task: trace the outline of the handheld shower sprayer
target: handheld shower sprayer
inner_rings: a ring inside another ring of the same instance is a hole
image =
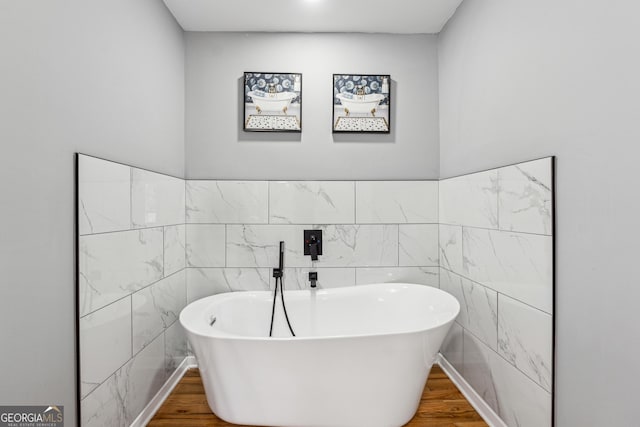
[[[280,284],[280,288],[281,300],[286,321],[290,331],[295,338],[295,334],[290,323],[287,312],[284,299],[283,279],[284,263],[284,241],[279,241],[279,263],[278,267],[273,269],[273,277],[275,278],[275,282],[272,307],[271,322],[269,334],[271,338],[273,331],[273,325],[275,313],[276,297],[277,299],[278,281]]]

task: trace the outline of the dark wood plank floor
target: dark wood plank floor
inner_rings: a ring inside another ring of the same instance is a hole
[[[486,424],[442,370],[437,366],[433,366],[417,412],[414,418],[404,427],[488,427]],[[147,426],[152,427],[230,427],[234,425],[221,420],[213,414],[207,404],[204,389],[197,368],[188,371]]]

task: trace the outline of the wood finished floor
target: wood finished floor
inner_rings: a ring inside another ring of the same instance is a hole
[[[412,420],[404,427],[489,427],[486,424],[442,370],[437,366],[433,366],[428,381],[423,393],[418,411]],[[187,372],[148,425],[150,427],[230,427],[235,425],[223,421],[213,414],[207,404],[204,389],[197,369],[192,369]]]

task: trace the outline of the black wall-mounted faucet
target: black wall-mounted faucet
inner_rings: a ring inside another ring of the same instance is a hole
[[[322,230],[304,230],[304,255],[310,255],[312,260],[313,261],[317,261],[319,255],[322,255]]]
[[[318,279],[318,273],[316,272],[309,272],[308,275],[310,283],[311,288],[316,288],[316,283]]]

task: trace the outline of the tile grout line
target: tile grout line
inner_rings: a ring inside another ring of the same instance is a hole
[[[552,234],[547,234],[530,232],[514,230],[507,230],[495,228],[467,225],[456,223],[440,223],[440,225],[464,227],[469,228],[496,232],[517,234],[538,236],[543,237],[552,237]]]
[[[117,299],[110,302],[103,306],[101,306],[92,311],[81,316],[80,319],[82,319],[99,311],[116,303],[121,301],[126,298],[132,295],[148,288],[164,280],[174,276],[186,269],[186,267],[174,272],[165,277],[161,277],[161,278],[157,280],[131,292]]]
[[[496,223],[498,230],[501,230],[500,217],[500,191],[501,187],[500,184],[501,180],[500,175],[500,168],[498,168],[496,174],[497,179],[496,186],[497,184],[496,199]]]
[[[129,230],[134,230],[135,228],[133,220],[133,168],[129,166],[129,180],[130,178],[129,187],[129,202],[130,202],[129,206],[130,222],[130,226]]]
[[[157,229],[167,227],[171,227],[183,225],[187,225],[180,223],[171,223],[169,224],[160,224],[147,227],[142,227],[127,229],[106,231],[79,235],[79,237],[86,237],[102,235],[111,234],[121,234],[129,232],[139,231],[143,231]],[[214,225],[214,223],[206,225]]]
[[[271,208],[271,181],[267,181],[267,220],[266,224],[272,224],[271,219],[271,212],[270,214]]]
[[[357,181],[353,181],[353,185],[354,203],[354,213],[353,222],[354,224],[358,224],[357,207]]]
[[[133,350],[134,327],[133,324],[133,294],[131,294],[127,296],[129,298],[130,306],[130,326],[131,330],[130,355],[129,360],[133,358],[134,355]]]
[[[553,317],[553,313],[546,312],[546,311],[535,306],[520,299],[501,291],[499,291],[487,285],[472,279],[448,268],[440,267],[447,271],[458,276],[459,277],[469,281],[476,285],[478,285],[491,290],[499,294],[525,305],[530,308]]]
[[[470,330],[461,325],[465,333],[467,333],[478,341],[490,351],[494,354],[499,357],[510,366],[514,368],[528,380],[532,382],[536,386],[548,394],[552,394],[545,387],[540,384],[530,376],[508,360],[499,352],[497,350],[493,350],[487,343],[475,334]]]
[[[166,254],[165,248],[166,242],[166,232],[167,228],[163,226],[162,231],[162,277],[165,278],[166,272],[165,260]]]

